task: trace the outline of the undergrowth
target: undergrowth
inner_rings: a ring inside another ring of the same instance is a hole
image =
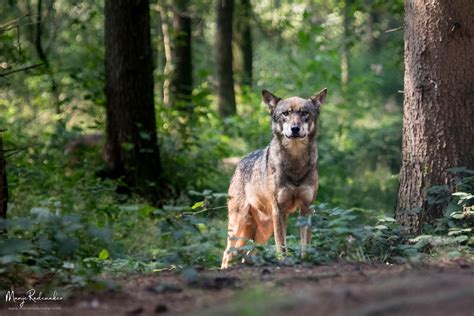
[[[57,198],[45,200],[30,208],[29,212],[0,222],[3,233],[0,238],[0,267],[2,285],[20,284],[24,285],[51,281],[72,286],[97,285],[98,276],[113,276],[132,273],[151,273],[167,269],[179,269],[190,267],[218,268],[225,244],[226,228],[226,194],[207,190],[202,192],[190,191],[181,204],[167,205],[160,208],[153,207],[135,198],[124,199],[114,193],[114,183],[92,180],[75,187],[75,194],[71,196],[65,193]],[[459,175],[457,191],[452,194],[438,187],[431,188],[428,195],[430,203],[448,203],[444,217],[434,226],[425,227],[422,235],[413,237],[402,234],[402,229],[393,218],[379,212],[357,208],[346,209],[319,203],[313,204],[314,213],[311,219],[295,216],[291,217],[288,234],[289,255],[283,259],[277,255],[272,242],[265,246],[258,245],[250,241],[241,249],[239,260],[243,257],[248,264],[259,265],[276,264],[280,265],[317,264],[339,261],[399,263],[423,260],[442,253],[452,257],[472,255],[474,247],[473,226],[473,170],[455,170]],[[313,232],[312,242],[304,259],[299,258],[299,227],[303,225],[311,225]]]

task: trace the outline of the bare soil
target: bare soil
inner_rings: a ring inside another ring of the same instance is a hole
[[[121,286],[116,291],[73,293],[57,303],[46,302],[38,303],[26,302],[22,310],[12,310],[16,305],[1,298],[0,315],[178,315],[444,315],[474,315],[474,261],[461,260],[429,264],[407,265],[390,265],[353,263],[349,264],[339,263],[318,266],[268,267],[236,267],[225,271],[213,270],[204,270],[196,274],[172,272],[161,272],[154,275],[138,276],[113,280]]]

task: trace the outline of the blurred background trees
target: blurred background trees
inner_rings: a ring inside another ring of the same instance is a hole
[[[449,255],[472,251],[474,241],[472,225],[473,175],[467,168],[448,175],[445,168],[454,163],[472,167],[472,136],[460,132],[472,130],[472,59],[467,58],[473,44],[467,39],[474,31],[466,19],[472,5],[463,0],[452,2],[432,1],[441,12],[407,11],[408,24],[405,30],[403,0],[199,0],[126,1],[122,0],[8,0],[0,2],[0,117],[6,172],[0,173],[0,216],[4,216],[8,196],[7,222],[0,220],[0,231],[8,227],[7,234],[0,234],[0,269],[10,277],[19,276],[17,266],[9,263],[22,263],[26,271],[65,271],[86,278],[90,271],[152,269],[190,264],[217,266],[225,243],[226,191],[237,160],[245,154],[267,145],[271,138],[270,117],[261,101],[260,90],[268,89],[283,97],[294,96],[308,97],[327,86],[329,98],[321,110],[318,135],[320,188],[315,206],[312,262],[344,260],[399,262],[401,257],[418,258],[433,245],[456,246]],[[399,221],[415,228],[423,227],[423,237],[409,241],[394,222],[399,180],[400,200],[396,214]],[[404,32],[407,36],[406,69],[419,69],[404,86]],[[440,13],[444,22],[430,28],[412,27]],[[429,162],[443,161],[437,168],[410,167],[420,157]],[[444,72],[456,79],[446,85],[447,89],[436,88]],[[297,217],[290,218],[289,236],[297,236]],[[420,225],[427,217],[440,215],[440,208],[444,212],[442,220]],[[411,48],[428,48],[441,54],[437,57]],[[443,42],[432,41],[437,37],[423,31],[443,33]],[[401,156],[402,120],[405,124],[404,152]],[[296,238],[289,238],[289,246],[297,249]]]
[[[36,64],[40,66],[2,78],[1,101],[2,110],[1,123],[8,130],[5,134],[5,145],[27,146],[29,150],[15,156],[17,163],[29,168],[39,160],[54,164],[59,160],[53,153],[78,135],[108,132],[107,148],[111,148],[113,132],[105,126],[115,116],[124,123],[139,112],[140,104],[154,105],[163,174],[173,194],[179,195],[192,189],[225,191],[232,171],[222,161],[266,145],[271,136],[269,118],[260,101],[259,90],[267,88],[283,96],[309,96],[325,85],[330,91],[329,102],[322,111],[319,140],[321,179],[320,200],[343,206],[351,206],[390,211],[394,209],[400,156],[403,73],[403,31],[385,32],[403,26],[403,2],[368,0],[314,1],[197,1],[187,0],[150,2],[151,62],[139,37],[144,31],[134,31],[126,43],[126,33],[119,31],[113,41],[104,39],[104,19],[109,12],[102,1],[19,0],[2,2],[1,9],[0,53],[2,73]],[[154,143],[150,108],[140,120],[147,130],[138,138],[147,137]],[[153,70],[153,78],[141,79],[132,79],[135,69],[145,72]],[[122,141],[136,143],[124,135],[121,141],[114,137],[117,151],[127,152]],[[129,114],[109,107],[120,99]],[[120,86],[110,82],[113,73],[122,74]],[[92,168],[100,169],[101,161],[88,160]],[[151,79],[154,83],[154,101],[150,91]],[[126,59],[117,60],[118,54],[129,54]],[[18,172],[19,165],[12,164],[13,173]],[[141,128],[134,126],[135,137]],[[137,156],[144,153],[137,146]]]

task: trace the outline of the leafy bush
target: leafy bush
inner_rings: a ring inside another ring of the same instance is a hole
[[[427,225],[423,228],[424,235],[418,237],[413,240],[424,244],[443,249],[444,252],[449,251],[449,256],[456,257],[465,254],[474,254],[474,170],[470,170],[465,168],[453,168],[449,171],[457,176],[455,178],[456,183],[455,192],[451,193],[450,189],[446,186],[434,186],[428,189],[427,201],[429,205],[440,205],[444,206],[443,217],[439,219],[434,227]]]

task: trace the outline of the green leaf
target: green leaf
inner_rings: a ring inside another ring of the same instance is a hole
[[[460,212],[453,212],[450,216],[451,218],[458,219],[464,219],[465,216],[464,213]]]
[[[204,206],[204,201],[199,201],[201,202],[196,202],[191,208],[194,210],[198,208],[200,208]]]
[[[463,242],[468,240],[469,238],[468,236],[464,235],[459,235],[461,236],[457,236],[455,239],[455,241],[459,242]]]
[[[396,220],[394,218],[386,216],[381,216],[383,217],[379,217],[376,219],[380,222],[396,222]]]
[[[424,240],[428,240],[434,237],[431,235],[421,235],[419,236],[418,237],[409,239],[409,241],[414,243],[420,241]]]
[[[474,195],[470,194],[471,193],[461,192],[456,192],[451,195],[460,197],[460,199],[464,200],[474,198]]]
[[[102,260],[107,260],[110,256],[109,252],[105,249],[104,250],[103,248],[99,254],[99,259]]]

